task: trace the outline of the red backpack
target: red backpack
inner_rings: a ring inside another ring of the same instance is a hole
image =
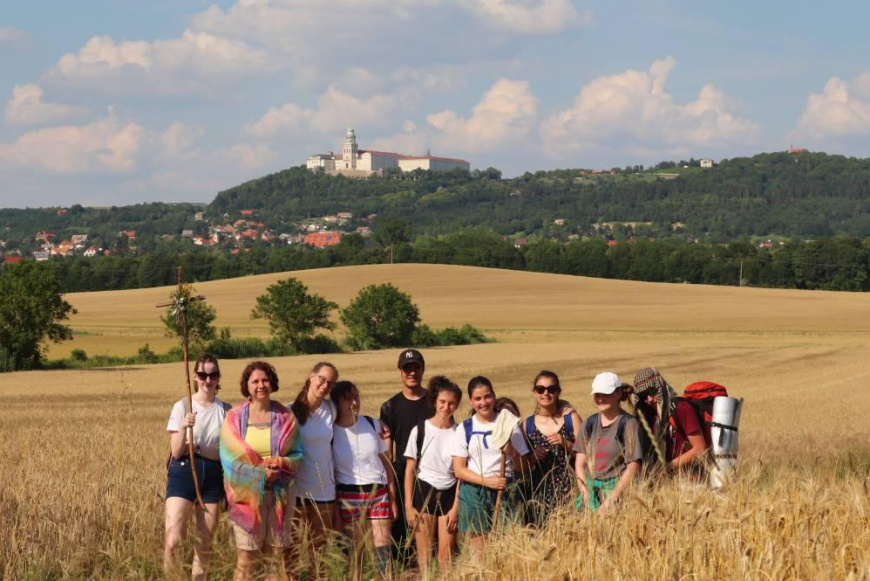
[[[705,440],[709,448],[712,442],[711,431],[713,404],[714,398],[721,396],[727,397],[728,395],[726,388],[719,384],[707,381],[701,381],[690,384],[686,387],[682,396],[675,401],[684,400],[691,404],[695,410],[702,428]],[[671,416],[670,421],[674,429],[679,429],[673,416]]]

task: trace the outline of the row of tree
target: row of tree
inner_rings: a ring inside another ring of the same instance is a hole
[[[288,278],[269,286],[264,294],[258,296],[250,317],[268,321],[271,337],[269,344],[256,340],[239,350],[239,342],[232,339],[229,329],[217,330],[214,323],[217,315],[215,308],[204,300],[191,300],[196,294],[192,285],[184,285],[172,293],[173,302],[160,317],[169,336],[181,337],[186,324],[191,351],[195,354],[208,350],[223,357],[240,356],[286,355],[295,353],[340,351],[341,347],[331,338],[317,331],[335,331],[336,325],[331,315],[339,305],[312,292],[297,278]],[[6,267],[0,277],[0,292],[4,298],[0,303],[0,372],[36,368],[42,365],[47,344],[72,339],[72,329],[63,323],[75,310],[62,296],[62,289],[47,264],[25,262]],[[340,319],[348,332],[344,344],[354,350],[412,346],[420,347],[485,342],[487,337],[471,326],[434,331],[421,322],[419,309],[410,296],[389,283],[364,287],[349,305],[340,311]],[[146,344],[135,357],[137,361],[149,363],[159,360]],[[89,359],[83,350],[75,350],[70,359],[77,365],[85,364]],[[178,304],[183,305],[183,317],[179,316]],[[177,349],[169,357],[181,357]],[[256,343],[253,354],[249,348]]]
[[[175,266],[181,265],[188,279],[195,281],[215,280],[249,275],[338,266],[371,264],[388,262],[452,264],[646,281],[730,285],[744,284],[764,287],[859,291],[870,290],[870,241],[844,236],[786,243],[767,249],[745,240],[725,245],[695,244],[678,240],[620,242],[616,244],[597,238],[562,243],[552,239],[534,238],[521,248],[488,229],[472,228],[442,236],[420,236],[412,243],[403,235],[379,244],[368,243],[358,235],[345,236],[337,246],[319,250],[296,246],[255,247],[239,255],[204,250],[180,253],[158,252],[144,256],[62,260],[49,261],[48,266],[66,292],[128,289],[175,284]]]

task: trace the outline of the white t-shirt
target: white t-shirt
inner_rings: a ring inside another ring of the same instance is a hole
[[[452,451],[454,433],[457,429],[457,425],[444,429],[436,428],[428,419],[425,423],[425,430],[421,456],[418,466],[418,477],[440,491],[452,486],[456,480],[453,467],[451,451]],[[412,428],[404,455],[406,458],[417,459],[417,440],[418,426]]]
[[[193,429],[193,442],[197,452],[215,459],[219,454],[220,431],[226,416],[225,404],[219,398],[215,398],[214,403],[207,407],[201,405],[194,399],[192,403],[196,417]],[[167,426],[167,432],[177,432],[181,431],[180,425],[187,411],[187,397],[174,404]]]
[[[305,455],[297,470],[292,492],[298,497],[318,501],[335,501],[335,480],[333,459],[331,447],[333,436],[334,413],[330,401],[324,399],[319,408],[312,412],[303,425],[300,421],[299,426]]]
[[[345,428],[335,424],[333,428],[333,447],[332,451],[336,475],[336,483],[343,484],[361,485],[372,484],[388,484],[387,474],[379,455],[387,451],[387,444],[380,436],[380,420],[373,418],[374,428],[364,417],[359,416],[354,426]]]
[[[491,432],[495,426],[495,422],[485,423],[479,421],[478,416],[474,415],[472,419],[472,435],[468,444],[466,441],[466,433],[463,425],[459,424],[454,433],[451,453],[452,457],[468,458],[468,467],[472,471],[485,477],[500,476],[501,450],[491,444],[492,437]],[[529,450],[519,425],[512,431],[510,441],[514,449],[521,455],[527,454]],[[513,473],[512,461],[509,455],[506,460],[506,477],[510,478]]]

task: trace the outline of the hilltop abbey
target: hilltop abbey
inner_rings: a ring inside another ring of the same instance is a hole
[[[313,171],[320,169],[329,174],[340,174],[352,177],[366,177],[391,169],[400,169],[406,173],[418,169],[434,171],[448,171],[459,168],[467,171],[471,168],[469,162],[462,159],[439,157],[430,155],[416,156],[394,153],[358,149],[355,133],[352,128],[348,128],[345,138],[342,154],[337,155],[332,152],[312,155],[307,160],[307,168]]]

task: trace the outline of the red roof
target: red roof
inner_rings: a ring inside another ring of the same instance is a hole
[[[22,260],[22,256],[6,256],[5,259],[5,263],[13,264],[17,264],[18,263]]]
[[[341,232],[320,232],[306,235],[303,240],[303,244],[320,248],[336,245],[341,241]]]
[[[409,160],[423,160],[425,159],[437,161],[441,161],[457,163],[470,163],[466,160],[455,158],[451,158],[436,156],[427,155],[423,156],[409,156],[403,155],[400,159]]]

